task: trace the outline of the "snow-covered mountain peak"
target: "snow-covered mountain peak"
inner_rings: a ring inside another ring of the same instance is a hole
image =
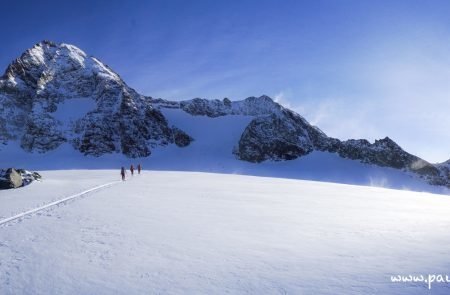
[[[386,136],[385,138],[377,140],[376,139],[373,145],[373,146],[382,149],[401,149],[401,147],[394,141],[390,138]]]
[[[259,97],[249,97],[242,101],[235,102],[234,105],[235,109],[239,112],[252,115],[258,115],[279,114],[283,108],[280,104],[277,103],[267,95],[263,95]]]
[[[46,152],[57,148],[62,144],[67,142],[82,153],[98,156],[106,153],[121,152],[131,157],[151,155],[150,147],[177,143],[175,137],[183,139],[183,144],[189,144],[190,138],[177,128],[173,129],[169,126],[163,115],[150,104],[145,98],[127,85],[114,71],[97,59],[88,55],[80,49],[70,44],[42,41],[26,51],[17,59],[10,64],[0,82],[0,142],[6,142],[10,140],[19,140],[22,148],[28,151]]]
[[[258,97],[252,96],[247,98],[242,101],[241,102],[241,103],[249,105],[258,105],[269,106],[274,107],[279,105],[278,103],[274,102],[274,100],[270,97],[266,95],[262,95]]]
[[[54,88],[52,91],[56,91],[60,94],[64,95],[73,91],[73,83],[79,84],[79,80],[91,79],[97,75],[102,79],[120,84],[124,84],[120,77],[109,68],[98,60],[87,55],[84,51],[73,45],[62,43],[58,44],[50,41],[42,41],[26,51],[9,65],[3,77],[3,85],[9,88],[19,87],[20,91],[33,92],[45,96],[45,90],[48,86]],[[88,93],[82,93],[85,97]]]

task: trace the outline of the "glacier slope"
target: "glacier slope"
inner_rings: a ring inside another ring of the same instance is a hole
[[[0,294],[108,294],[115,293],[138,294],[148,293],[181,294],[287,294],[449,294],[449,285],[434,283],[430,293],[425,283],[390,283],[390,276],[398,274],[447,274],[449,267],[448,237],[450,200],[445,196],[358,186],[285,179],[204,173],[145,171],[142,175],[52,209],[0,227]],[[79,183],[73,181],[67,184],[67,180],[108,175],[105,179],[98,178],[96,186],[110,180],[108,172],[96,170],[60,171],[51,177],[54,181],[33,184],[45,187],[49,193],[79,190]],[[35,196],[32,190],[18,190],[23,198],[31,200]],[[9,205],[3,201],[8,193],[4,190],[0,195],[1,207]]]

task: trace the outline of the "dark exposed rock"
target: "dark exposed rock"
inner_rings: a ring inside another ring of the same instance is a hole
[[[74,147],[84,154],[89,155],[98,156],[114,152],[118,152],[120,150],[115,145],[116,139],[114,127],[115,124],[111,118],[104,118],[97,113],[90,113],[82,122],[82,127],[78,126],[76,129],[76,133],[81,133],[81,137],[75,139],[73,142]]]
[[[193,138],[191,137],[183,131],[177,128],[173,128],[173,134],[174,142],[177,146],[181,147],[185,147],[189,145],[193,140]]]
[[[223,101],[222,101],[225,107],[231,107],[232,102],[231,101],[229,98],[224,98]]]
[[[21,146],[24,150],[29,151],[36,151],[42,153],[52,150],[58,147],[67,140],[60,131],[55,128],[56,124],[53,118],[46,114],[42,114],[44,115],[38,116],[34,115],[29,118],[27,123],[25,127],[24,134],[21,140]]]
[[[37,172],[31,172],[24,169],[16,169],[17,171],[20,175],[22,179],[23,185],[24,186],[25,186],[36,180],[41,180],[42,178],[42,176]]]
[[[186,112],[196,116],[218,117],[228,115],[261,116],[280,113],[284,108],[269,97],[265,95],[258,97],[249,97],[242,101],[232,102],[227,98],[220,100],[210,100],[197,98],[190,100],[180,102],[178,107]],[[167,107],[168,103],[167,101],[159,104],[163,107]]]
[[[181,108],[185,111],[193,115],[201,115],[211,117],[217,117],[227,115],[230,111],[230,107],[225,105],[223,101],[217,100],[210,100],[204,99],[196,98],[189,101],[184,101],[180,103]]]
[[[304,126],[293,124],[292,120],[280,118],[277,114],[264,117],[259,117],[251,121],[244,131],[239,141],[237,154],[240,159],[252,162],[259,162],[270,159],[275,160],[290,160],[309,153],[313,150],[313,144],[307,137],[306,129],[301,128]]]
[[[21,187],[23,184],[22,178],[19,172],[18,172],[13,168],[9,168],[6,170],[1,170],[0,173],[0,189],[8,189]]]
[[[373,164],[380,166],[411,171],[416,173],[430,182],[436,183],[436,179],[440,177],[440,172],[438,168],[422,159],[410,154],[405,151],[392,140],[388,137],[378,140],[371,144],[366,140],[349,140],[341,142],[338,146],[336,152],[342,157],[360,161],[364,163]]]
[[[24,169],[19,169],[9,168],[7,169],[0,169],[0,189],[9,189],[16,188],[27,185],[36,180],[41,180],[42,176],[36,172],[31,172]]]

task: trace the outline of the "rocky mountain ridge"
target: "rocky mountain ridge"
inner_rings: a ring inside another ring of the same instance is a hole
[[[216,117],[230,115],[249,115],[255,117],[245,129],[233,152],[239,159],[256,163],[268,160],[291,160],[308,154],[315,150],[333,153],[337,153],[341,157],[359,161],[366,164],[373,164],[378,166],[395,168],[414,173],[432,184],[450,186],[450,176],[444,166],[434,165],[418,157],[408,153],[388,137],[378,140],[372,143],[364,139],[352,139],[344,141],[335,138],[329,137],[318,128],[308,123],[303,117],[273,101],[270,97],[264,95],[260,97],[250,97],[242,101],[231,102],[229,99],[217,100],[196,99],[178,102],[173,102],[161,100],[153,100],[155,106],[166,108],[179,108],[193,115],[200,116]]]
[[[238,159],[257,163],[269,160],[276,161],[292,160],[315,151],[335,153],[342,157],[374,165],[399,169],[412,173],[432,184],[450,186],[450,175],[448,165],[434,165],[406,152],[388,137],[371,143],[363,139],[342,141],[328,136],[318,128],[310,124],[301,116],[275,102],[268,96],[250,97],[242,101],[220,100],[195,99],[184,101],[170,101],[143,96],[130,87],[109,67],[72,45],[43,41],[23,53],[21,57],[12,62],[0,80],[0,142],[18,141],[23,149],[30,152],[44,153],[57,148],[67,142],[84,155],[97,156],[113,153],[122,153],[131,158],[150,156],[153,148],[173,144],[184,148],[196,139],[184,132],[182,126],[170,126],[161,109],[179,109],[193,116],[206,116],[212,118],[235,115],[252,117],[232,151]]]

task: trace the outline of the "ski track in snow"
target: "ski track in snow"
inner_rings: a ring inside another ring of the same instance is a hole
[[[50,203],[18,214],[11,217],[0,220],[0,226],[2,226],[8,223],[22,218],[26,216],[31,215],[52,207],[60,205],[69,201],[77,198],[82,197],[88,194],[99,190],[105,188],[109,187],[120,182],[121,181],[116,181],[108,183],[107,183],[84,191],[80,193],[61,199]]]
[[[398,295],[449,294],[450,285],[435,283],[430,292],[424,283],[396,284],[389,282],[390,274],[447,274],[449,267],[448,237],[450,200],[445,196],[358,186],[272,178],[206,173],[145,171],[141,176],[127,177],[127,181],[110,189],[100,189],[94,192],[95,197],[83,198],[39,218],[0,228],[0,294],[226,294],[394,294]],[[100,177],[98,171],[59,171],[59,182],[66,184],[65,178]],[[35,195],[30,190],[17,190],[24,197],[32,199]],[[102,172],[102,183],[118,171],[108,173]],[[46,191],[59,186],[49,181]],[[80,181],[71,183],[74,188],[86,184]]]

